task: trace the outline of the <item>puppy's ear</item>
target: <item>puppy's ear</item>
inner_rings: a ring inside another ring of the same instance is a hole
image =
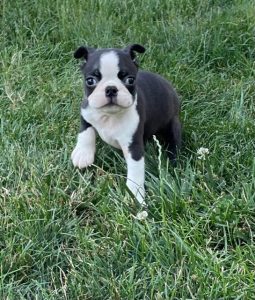
[[[139,44],[133,44],[131,45],[130,45],[125,48],[124,47],[124,52],[129,53],[131,57],[132,60],[135,61],[136,55],[135,51],[136,52],[140,53],[144,53],[146,49],[141,45]]]
[[[90,53],[92,53],[95,49],[90,47],[80,46],[74,53],[74,58],[78,59],[82,58],[86,60],[87,60]]]

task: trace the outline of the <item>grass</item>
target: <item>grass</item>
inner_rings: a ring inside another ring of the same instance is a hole
[[[226,1],[179,0],[117,1],[110,0],[78,1],[21,0],[11,1],[3,0],[1,4],[0,128],[0,299],[236,299],[254,299],[255,265],[255,127],[254,123],[255,111],[254,101],[255,19],[253,1],[230,0]],[[73,168],[70,161],[70,154],[74,146],[79,125],[79,107],[82,94],[82,80],[77,63],[72,57],[73,51],[81,44],[100,47],[123,46],[134,42],[144,44],[148,50],[140,59],[142,68],[157,72],[172,81],[182,99],[182,120],[184,132],[184,145],[175,170],[170,166],[154,141],[147,147],[146,162],[146,184],[149,217],[144,221],[134,219],[137,208],[125,188],[125,164],[121,154],[98,140],[96,164],[82,174]],[[205,161],[198,159],[196,152],[199,147],[207,147],[210,152]]]

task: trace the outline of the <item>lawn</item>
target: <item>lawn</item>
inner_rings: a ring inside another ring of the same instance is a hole
[[[255,299],[255,72],[255,3],[251,0],[149,0],[143,1],[83,0],[1,0],[0,62],[0,299],[82,299],[156,299]],[[83,92],[79,63],[73,57],[74,50],[81,44],[98,47],[123,47],[132,43],[141,43],[148,50],[139,58],[141,68],[156,72],[171,80],[182,100],[183,146],[175,169],[170,165],[163,150],[154,140],[146,148],[146,200],[149,205],[147,219],[142,221],[134,217],[140,209],[125,188],[126,167],[122,154],[98,139],[96,164],[82,173],[72,166],[70,157],[79,127],[79,107]],[[196,151],[202,147],[210,149],[205,159],[200,159]]]

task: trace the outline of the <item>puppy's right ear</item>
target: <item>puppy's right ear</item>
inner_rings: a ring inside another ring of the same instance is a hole
[[[95,50],[95,49],[90,47],[80,46],[74,53],[74,58],[78,59],[83,58],[86,60],[88,59],[89,54]]]

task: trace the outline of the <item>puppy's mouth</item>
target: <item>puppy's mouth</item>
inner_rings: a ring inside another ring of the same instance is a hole
[[[109,102],[104,105],[98,108],[100,111],[111,114],[118,113],[122,111],[125,111],[128,107],[120,105],[117,103],[113,102]]]
[[[89,105],[94,109],[111,111],[112,112],[128,109],[129,108],[133,105],[134,101],[134,97],[128,93],[124,93],[116,95],[107,96],[103,95],[100,93],[92,93],[88,98]]]
[[[103,106],[112,106],[116,105],[119,106],[117,99],[117,97],[115,96],[111,97],[107,97],[107,101],[109,101]]]
[[[126,109],[130,107],[133,104],[131,103],[130,105],[126,106],[127,105],[122,105],[118,102],[118,98],[116,97],[107,97],[108,102],[104,105],[98,108],[100,109],[109,108],[109,109],[112,108]]]

